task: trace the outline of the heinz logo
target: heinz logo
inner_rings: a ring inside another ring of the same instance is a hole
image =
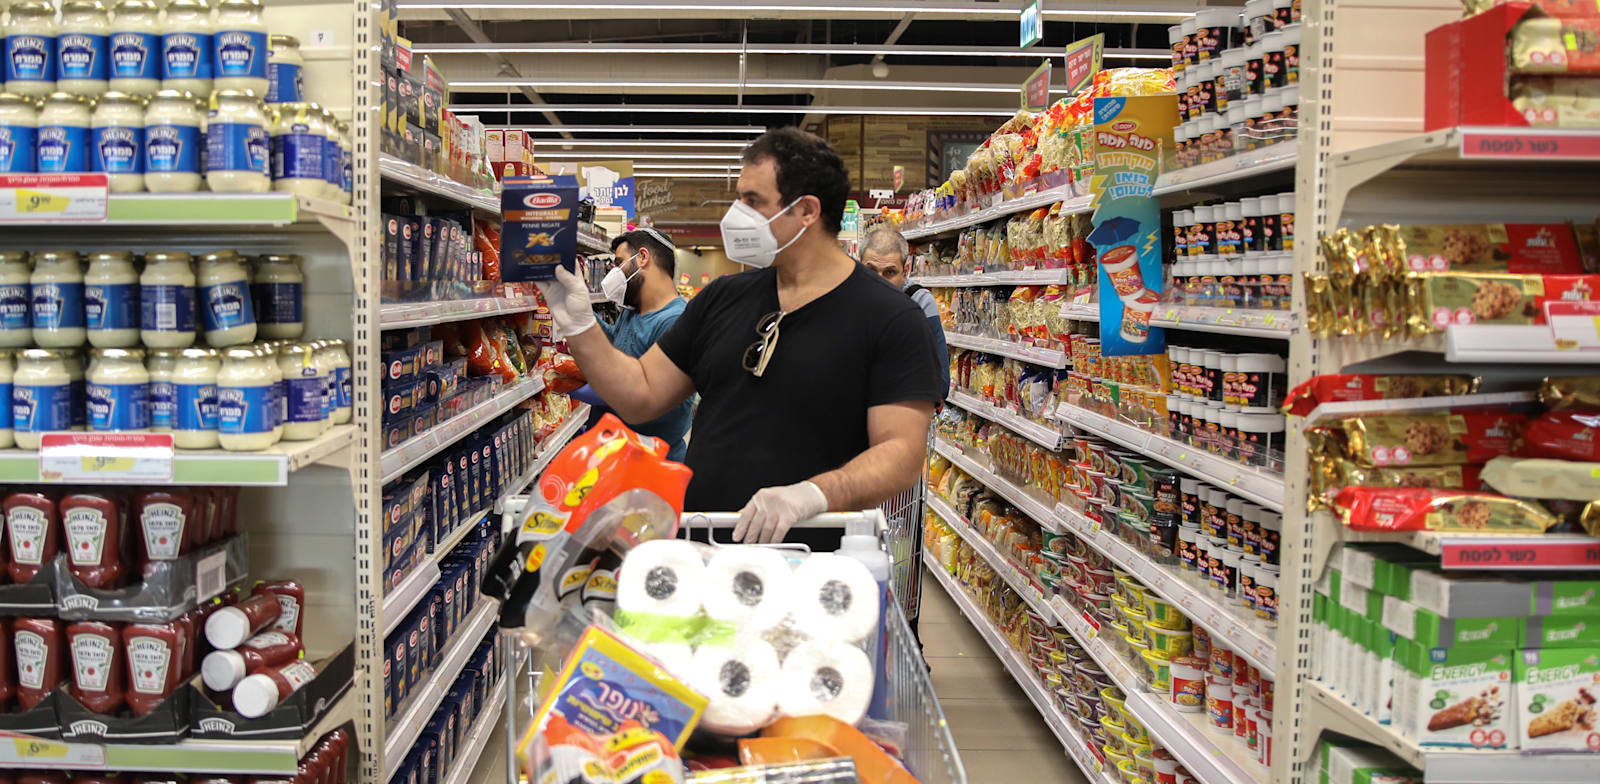
[[[70,732],[72,736],[93,736],[104,737],[107,733],[108,729],[108,725],[102,722],[91,720],[81,720],[73,722],[70,726]]]
[[[198,723],[199,729],[206,732],[232,735],[236,729],[235,724],[227,719],[212,717],[202,718]]]
[[[523,201],[525,206],[532,208],[549,208],[558,206],[561,202],[561,198],[558,194],[546,193],[535,193],[525,197]]]

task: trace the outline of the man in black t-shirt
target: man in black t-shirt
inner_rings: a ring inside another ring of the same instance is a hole
[[[717,279],[690,302],[681,317],[642,358],[632,358],[615,349],[595,326],[586,288],[576,276],[559,268],[556,282],[541,285],[555,321],[591,386],[628,421],[651,420],[698,391],[700,397],[685,462],[694,470],[685,501],[685,511],[740,511],[736,540],[780,542],[794,523],[824,512],[866,510],[913,486],[920,478],[933,404],[945,396],[939,362],[921,310],[901,292],[842,252],[836,239],[850,182],[841,158],[823,140],[789,127],[761,136],[744,152],[737,199],[721,223],[728,256],[755,269]]]

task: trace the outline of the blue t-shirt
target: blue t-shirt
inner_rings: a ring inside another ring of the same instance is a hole
[[[624,308],[615,325],[610,327],[602,322],[601,326],[614,346],[628,356],[641,357],[674,324],[685,309],[686,303],[682,298],[676,297],[666,305],[654,311],[643,314]],[[693,396],[655,420],[633,426],[637,432],[662,439],[671,445],[667,458],[682,463],[686,454],[685,436],[690,428],[693,405]],[[604,412],[597,407],[591,415],[589,425],[593,425]]]

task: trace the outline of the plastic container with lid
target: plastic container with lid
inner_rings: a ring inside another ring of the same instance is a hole
[[[91,360],[88,370],[87,401],[90,431],[98,432],[146,431],[150,428],[149,375],[144,363],[143,349],[91,349]]]
[[[39,114],[36,147],[36,170],[41,173],[89,172],[90,168],[90,128],[92,120],[89,102],[83,96],[64,92],[53,92],[45,99]]]
[[[38,105],[32,97],[7,92],[0,94],[0,174],[15,173],[33,173],[36,166],[36,145],[38,118]]]
[[[213,85],[216,90],[241,90],[252,91],[258,96],[265,96],[269,88],[268,67],[270,56],[267,28],[262,18],[262,3],[258,0],[221,0],[216,4],[215,25],[212,41],[214,70]]]
[[[304,276],[301,270],[301,257],[295,254],[268,254],[260,257],[251,285],[253,304],[258,324],[258,336],[270,339],[298,339],[304,332],[303,300],[304,296]]]
[[[20,251],[0,251],[0,346],[16,348],[32,346],[30,267],[27,254]]]
[[[140,337],[145,346],[155,348],[184,348],[194,344],[196,324],[196,278],[191,255],[178,250],[146,253],[144,271],[139,275]]]
[[[270,155],[271,143],[265,106],[254,92],[233,90],[218,90],[212,93],[206,127],[206,181],[211,190],[218,192],[267,192],[271,190],[270,169]]]
[[[333,401],[333,424],[343,424],[350,421],[352,410],[352,386],[351,361],[345,346],[345,341],[336,339],[326,341],[324,346],[318,350],[319,355],[325,355],[334,369],[332,375],[332,387],[335,394]]]
[[[140,302],[139,279],[131,253],[124,251],[96,252],[88,256],[89,265],[84,275],[84,298],[85,322],[88,342],[95,347],[136,347],[140,341]]]
[[[34,268],[30,276],[30,313],[33,343],[44,348],[77,347],[85,343],[84,278],[78,255],[70,250],[52,250],[33,254]]]
[[[276,402],[273,395],[274,377],[270,361],[255,348],[240,346],[222,351],[222,365],[217,374],[217,427],[219,446],[230,451],[260,451],[275,444]]]
[[[109,39],[111,28],[110,18],[105,5],[98,0],[66,0],[61,5],[61,20],[58,27],[57,46],[57,90],[90,97],[98,96],[107,90],[110,72]]]
[[[322,427],[324,431],[332,427],[334,414],[337,403],[337,382],[335,375],[337,369],[333,358],[327,351],[329,340],[320,339],[307,342],[312,348],[314,362],[318,364],[319,370],[324,380],[322,399],[323,406]]]
[[[205,116],[201,103],[186,91],[162,90],[155,94],[146,107],[144,116],[145,134],[143,161],[145,186],[150,192],[191,192],[199,190],[201,181],[201,158],[202,128]]]
[[[172,380],[174,391],[174,411],[172,428],[176,446],[189,449],[209,449],[218,447],[218,381],[220,361],[216,350],[207,348],[187,348],[179,352],[172,371]]]
[[[161,89],[160,39],[162,30],[159,6],[152,0],[118,0],[113,7],[108,41],[109,57],[109,90],[147,96]]]
[[[305,62],[299,50],[300,42],[293,36],[273,34],[268,39],[270,50],[267,71],[269,85],[265,99],[269,104],[304,101],[303,70]]]
[[[249,289],[248,274],[242,257],[232,251],[218,251],[201,256],[197,278],[199,286],[199,305],[207,343],[214,347],[229,347],[253,342],[257,335],[257,325]]]
[[[37,97],[48,95],[56,90],[57,68],[56,40],[58,32],[54,5],[44,0],[24,0],[10,7],[10,22],[5,27],[4,47],[5,51],[4,74],[6,92]]]
[[[209,7],[206,0],[169,0],[165,7],[165,18],[162,28],[161,44],[162,64],[162,88],[187,91],[198,96],[209,95],[213,89],[213,53],[212,42],[213,26]]]
[[[144,191],[145,99],[115,91],[103,94],[95,101],[91,119],[92,124],[91,145],[91,170],[107,174],[110,192],[139,192]]]
[[[72,427],[70,381],[62,351],[47,349],[27,349],[22,351],[12,378],[12,420],[15,444],[23,449],[39,449],[40,436],[43,432],[68,430]]]
[[[293,343],[279,348],[277,362],[285,382],[286,408],[283,436],[284,440],[311,440],[324,431],[324,401],[327,385],[321,364],[315,360],[314,347],[308,343]]]
[[[319,177],[321,181],[320,197],[339,202],[342,193],[341,178],[343,152],[338,133],[337,122],[332,113],[316,104],[309,104],[320,116],[325,133]]]
[[[151,349],[146,352],[146,367],[149,377],[150,429],[154,432],[171,432],[174,424],[176,408],[176,389],[174,383],[174,373],[179,353],[178,349]]]
[[[273,191],[288,192],[315,198],[327,198],[331,187],[325,177],[325,156],[331,152],[337,156],[337,143],[330,145],[330,131],[316,105],[300,102],[275,104],[272,108],[271,151],[272,185]]]
[[[243,642],[236,649],[212,651],[203,659],[201,669],[203,680],[207,687],[218,692],[229,691],[244,679],[250,672],[291,662],[298,658],[302,652],[300,641],[295,636],[279,631],[264,631]]]

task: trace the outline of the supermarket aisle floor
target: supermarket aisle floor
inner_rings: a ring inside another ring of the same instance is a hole
[[[941,701],[971,784],[1013,784],[1024,781],[1051,782],[1055,784],[1084,784],[1085,778],[1044,723],[1034,707],[934,577],[923,574],[920,632],[925,654],[932,669],[932,682]]]

